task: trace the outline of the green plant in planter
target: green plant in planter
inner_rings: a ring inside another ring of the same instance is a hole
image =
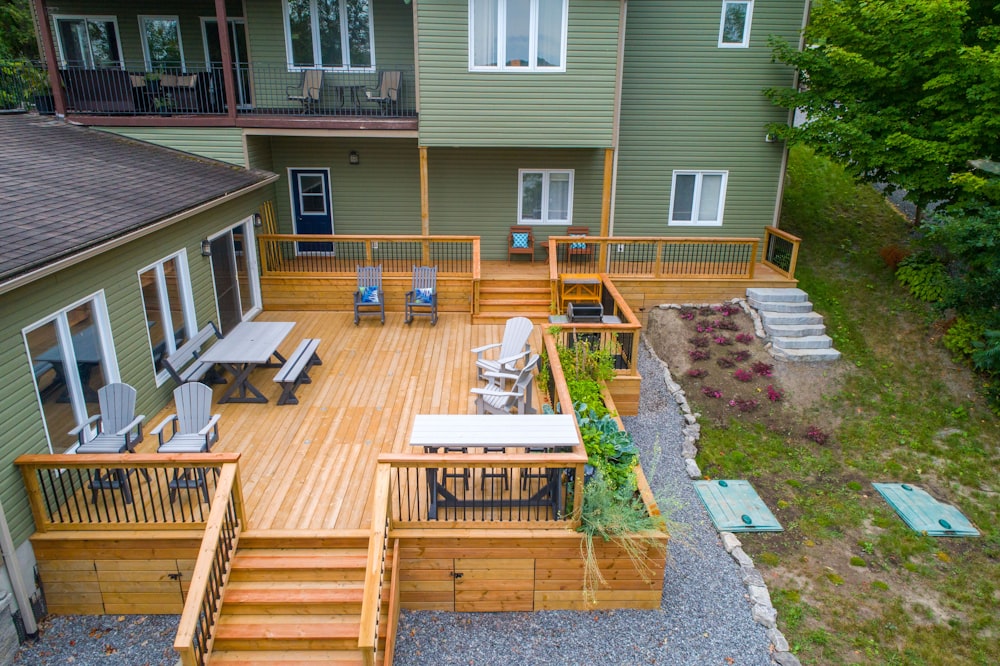
[[[636,490],[635,466],[638,462],[638,450],[630,433],[619,429],[617,421],[607,413],[600,415],[585,403],[580,402],[575,405],[577,421],[588,456],[589,463],[599,471],[610,489],[625,502],[634,498]]]

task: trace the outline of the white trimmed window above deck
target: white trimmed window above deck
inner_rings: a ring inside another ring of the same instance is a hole
[[[568,2],[564,0],[469,0],[469,71],[566,71],[566,57]]]
[[[53,17],[61,64],[66,67],[93,69],[102,68],[122,67],[123,60],[116,16],[79,16],[57,15]]]
[[[369,69],[374,67],[373,26],[369,0],[283,0],[284,24],[288,69],[319,68]]]
[[[178,16],[140,16],[139,21],[146,68],[150,71],[176,70],[181,72],[185,71],[185,63]]]
[[[726,171],[673,171],[671,191],[669,226],[721,226],[722,222],[728,174]]]
[[[519,224],[542,224],[567,225],[572,224],[574,170],[520,169],[519,174],[519,189],[518,216]]]
[[[747,48],[749,44],[753,7],[753,0],[723,0],[718,47],[723,48]]]

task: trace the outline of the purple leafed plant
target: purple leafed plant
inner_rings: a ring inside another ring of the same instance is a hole
[[[723,394],[722,391],[709,386],[702,387],[702,392],[706,397],[717,399],[722,398]]]
[[[696,311],[692,309],[683,309],[680,313],[680,319],[688,321],[693,320],[696,315]]]
[[[708,371],[704,369],[696,368],[692,368],[687,371],[687,375],[694,378],[702,378],[708,375]]]
[[[724,316],[730,316],[738,313],[742,310],[736,305],[727,303],[717,307],[713,309]]]
[[[710,344],[710,340],[707,336],[701,335],[699,336],[694,336],[688,339],[688,342],[697,348],[707,348]]]
[[[703,320],[698,322],[696,326],[696,330],[700,333],[711,333],[715,330],[713,322],[707,320]]]
[[[771,384],[766,387],[768,398],[771,402],[777,402],[783,399],[783,394]]]
[[[717,359],[717,363],[720,368],[727,369],[735,367],[735,362],[727,358],[724,357]]]
[[[773,365],[762,362],[755,362],[752,367],[753,372],[758,375],[764,377],[772,377]]]
[[[745,344],[749,344],[753,342],[754,338],[753,334],[747,333],[740,333],[735,336],[736,341]]]
[[[740,368],[733,373],[733,377],[737,380],[743,382],[748,382],[752,381],[753,377],[753,373],[744,369]]]
[[[805,437],[821,446],[825,444],[829,439],[829,435],[816,426],[810,426],[807,431]]]
[[[734,361],[738,362],[742,362],[748,360],[751,356],[751,352],[748,350],[740,350],[736,351],[730,352],[730,355]]]
[[[759,402],[754,399],[746,399],[736,398],[729,401],[729,405],[738,409],[742,413],[747,413],[756,410],[759,406]]]
[[[688,351],[689,356],[692,361],[698,361],[707,360],[711,358],[711,354],[707,351],[699,349],[693,349]]]
[[[731,319],[725,319],[714,322],[716,328],[720,330],[733,331],[739,331],[739,325]]]
[[[732,340],[728,337],[721,335],[716,336],[712,340],[718,345],[727,346],[732,344]]]

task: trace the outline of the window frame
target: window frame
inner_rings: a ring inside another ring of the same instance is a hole
[[[368,36],[371,59],[371,65],[356,66],[349,64],[351,51],[347,23],[347,0],[337,0],[340,15],[341,53],[345,65],[322,65],[321,47],[319,35],[317,0],[310,0],[310,33],[313,58],[313,65],[299,65],[294,62],[288,0],[282,0],[283,25],[287,68],[289,72],[298,72],[310,69],[321,69],[327,71],[347,71],[370,72],[376,71],[375,40],[373,0],[368,0]]]
[[[474,8],[475,0],[468,0],[468,71],[473,72],[504,72],[561,73],[567,71],[567,53],[569,0],[562,0],[562,24],[560,28],[560,66],[537,66],[538,26],[539,0],[530,0],[529,37],[529,64],[525,66],[508,66],[506,56],[506,0],[498,0],[497,45],[497,66],[475,65],[474,57],[475,41],[475,15]]]
[[[722,226],[724,215],[729,171],[725,170],[712,169],[702,170],[683,169],[673,171],[670,194],[668,226],[696,226],[700,227],[713,226]],[[723,178],[720,186],[717,219],[706,221],[698,221],[700,201],[703,179],[707,175],[717,175]],[[677,176],[693,175],[696,177],[694,190],[692,192],[691,220],[674,220],[674,213]]]
[[[179,305],[184,318],[184,324],[188,339],[199,330],[196,316],[193,289],[186,249],[182,249],[142,268],[137,271],[137,278],[139,282],[140,298],[143,304],[143,315],[145,319],[147,309],[142,287],[142,275],[152,269],[156,280],[158,301],[157,306],[165,323],[169,323],[169,327],[165,327],[164,331],[176,331],[176,325],[173,321],[167,294],[164,272],[164,265],[171,261],[176,261],[177,277],[177,286],[181,301]],[[150,359],[157,387],[161,386],[169,380],[170,376],[167,370],[156,371],[155,362],[154,345],[147,325],[147,339],[149,343]],[[164,335],[165,347],[164,358],[175,351],[177,347],[174,336]]]
[[[55,40],[58,51],[58,58],[62,67],[69,67],[66,57],[61,33],[59,26],[59,21],[94,21],[109,22],[113,24],[115,32],[119,69],[125,69],[125,63],[122,50],[121,35],[116,15],[56,14],[51,16],[55,34]],[[81,69],[99,69],[94,63],[85,66]],[[93,62],[93,55],[92,50],[89,57]]]
[[[544,226],[567,226],[573,224],[574,189],[575,169],[549,169],[525,168],[518,170],[518,200],[517,217],[519,225]],[[567,199],[567,218],[563,220],[550,220],[548,215],[549,201],[549,187],[552,174],[568,174],[569,180]],[[523,187],[525,174],[538,174],[542,174],[542,215],[541,219],[525,219],[523,215]]]
[[[181,72],[186,71],[186,62],[181,32],[179,15],[138,15],[137,18],[139,26],[140,38],[143,51],[144,63],[147,71],[153,71],[153,65],[149,50],[146,28],[146,21],[150,20],[157,21],[174,21],[176,25],[178,47],[180,58],[179,68]]]
[[[749,46],[753,12],[754,0],[723,0],[718,40],[718,48],[748,48]],[[744,4],[747,6],[743,29],[743,38],[741,42],[725,42],[724,38],[727,10],[730,5],[737,5]]]
[[[72,330],[67,318],[68,313],[88,303],[92,304],[92,310],[99,340],[101,359],[107,384],[121,381],[105,293],[102,289],[85,296],[55,311],[50,313],[21,329],[21,336],[28,364],[27,371],[31,373],[39,412],[44,428],[49,453],[55,453],[37,376],[34,373],[32,352],[28,337],[29,333],[52,323],[57,333],[56,345],[65,360],[75,365],[76,357],[72,342]],[[71,397],[70,404],[75,423],[79,425],[86,423],[89,417],[85,399],[81,405]],[[65,372],[66,391],[85,391],[75,373]],[[79,446],[78,442],[71,445],[66,453],[74,453]]]

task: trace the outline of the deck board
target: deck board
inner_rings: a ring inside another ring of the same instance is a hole
[[[414,414],[475,413],[475,402],[468,389],[478,384],[471,348],[501,340],[503,325],[472,325],[468,315],[443,313],[435,327],[420,318],[407,327],[401,313],[387,313],[385,326],[367,317],[355,328],[352,313],[287,311],[261,313],[258,321],[293,321],[297,323],[279,351],[290,352],[304,336],[323,339],[318,352],[324,363],[309,371],[313,381],[298,388],[299,405],[276,405],[281,388],[272,381],[276,369],[257,368],[250,379],[269,399],[267,404],[213,404],[213,411],[220,414],[220,439],[212,451],[241,453],[240,470],[250,529],[282,529],[315,530],[367,528],[372,507],[372,480],[380,452],[410,452],[408,440]],[[156,452],[156,438],[147,438],[137,449],[143,452]],[[541,349],[541,330],[537,326],[530,340],[533,351]],[[148,421],[155,424],[174,410],[172,405]],[[225,387],[216,386],[216,401]]]

